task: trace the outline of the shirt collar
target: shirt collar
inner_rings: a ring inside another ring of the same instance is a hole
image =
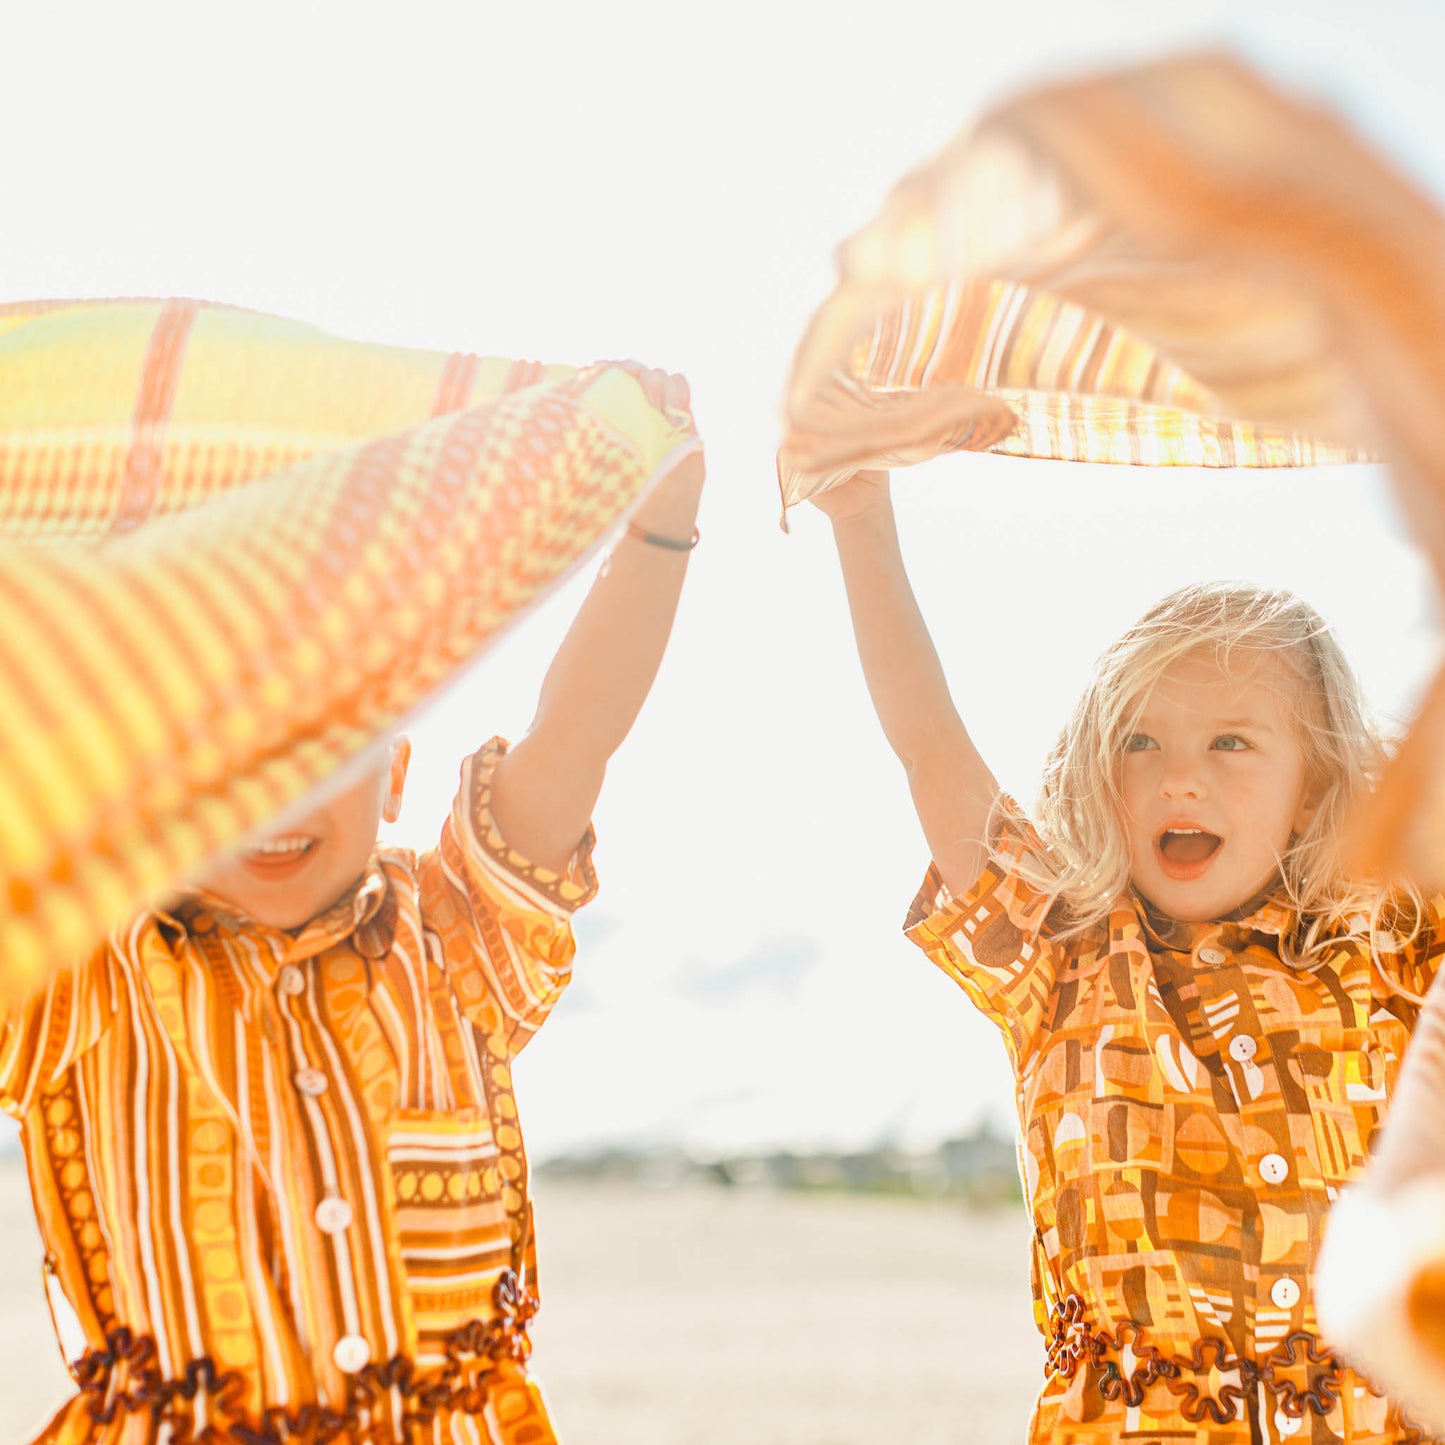
[[[207,934],[219,925],[231,931],[266,935],[278,940],[274,951],[279,964],[302,962],[354,936],[356,947],[365,957],[378,958],[390,950],[396,921],[396,904],[380,861],[374,854],[365,873],[328,908],[295,933],[271,928],[243,914],[227,901],[199,887],[188,889],[156,912],[159,920],[191,936]]]
[[[1154,910],[1141,896],[1130,891],[1145,938],[1157,947],[1177,952],[1191,952],[1205,935],[1231,930],[1241,933],[1257,932],[1279,938],[1287,937],[1297,927],[1297,914],[1270,890],[1248,901],[1231,915],[1219,920],[1191,923],[1185,923],[1170,919]]]

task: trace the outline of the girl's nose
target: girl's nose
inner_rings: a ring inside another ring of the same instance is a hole
[[[1172,800],[1197,799],[1202,797],[1206,789],[1202,771],[1189,759],[1176,758],[1170,759],[1166,758],[1160,772],[1159,789],[1161,797]]]

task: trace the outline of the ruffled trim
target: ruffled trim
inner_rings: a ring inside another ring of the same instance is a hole
[[[505,1375],[517,1376],[532,1351],[528,1331],[538,1303],[509,1268],[499,1277],[493,1292],[494,1318],[472,1321],[452,1332],[445,1341],[446,1365],[419,1373],[406,1355],[368,1365],[349,1377],[345,1408],[310,1404],[289,1408],[273,1407],[254,1417],[245,1409],[246,1380],[236,1371],[218,1371],[210,1356],[189,1361],[178,1379],[165,1378],[158,1364],[155,1340],[122,1327],[109,1332],[104,1348],[89,1351],[73,1368],[82,1395],[78,1404],[96,1424],[109,1425],[118,1417],[148,1414],[173,1445],[368,1445],[390,1445],[415,1438],[439,1416],[455,1413],[479,1416],[486,1412],[495,1386]]]
[[[1178,1400],[1177,1411],[1192,1424],[1224,1424],[1244,1419],[1260,1386],[1284,1416],[1298,1421],[1308,1415],[1327,1416],[1354,1379],[1378,1397],[1385,1393],[1310,1331],[1294,1330],[1260,1361],[1235,1355],[1225,1340],[1210,1336],[1191,1342],[1189,1356],[1166,1353],[1151,1343],[1147,1329],[1127,1319],[1106,1330],[1092,1324],[1081,1296],[1072,1293],[1050,1309],[1045,1366],[1048,1377],[1070,1381],[1083,1369],[1088,1387],[1104,1400],[1134,1409],[1144,1403],[1147,1391],[1159,1382]],[[1440,1445],[1407,1411],[1393,1406],[1402,1438],[1414,1445]]]

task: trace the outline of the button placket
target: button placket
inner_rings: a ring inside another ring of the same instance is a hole
[[[1288,1179],[1290,1171],[1289,1162],[1283,1155],[1276,1153],[1269,1153],[1260,1158],[1257,1168],[1260,1178],[1270,1185],[1280,1185]]]
[[[371,1346],[364,1336],[348,1334],[340,1338],[333,1348],[332,1357],[337,1368],[344,1374],[355,1374],[365,1368],[371,1357]]]
[[[336,1196],[327,1196],[320,1201],[315,1208],[313,1217],[318,1228],[323,1232],[330,1235],[344,1233],[353,1222],[354,1212],[351,1206],[346,1200]]]
[[[1234,958],[1235,967],[1210,974],[1212,981],[1221,994],[1226,983],[1239,1004],[1227,1044],[1222,1045],[1235,1086],[1241,1122],[1277,1138],[1288,1135],[1287,1121],[1275,1114],[1282,1103],[1272,1045],[1265,1036],[1245,969],[1240,965],[1243,955]],[[1295,1164],[1286,1154],[1273,1151],[1255,1156],[1253,1167],[1256,1177],[1272,1191],[1288,1183],[1295,1175]],[[1284,1128],[1275,1127],[1276,1121]]]
[[[1297,1282],[1289,1276],[1280,1276],[1271,1287],[1270,1296],[1271,1301],[1278,1309],[1291,1310],[1298,1304],[1301,1297],[1301,1289]]]

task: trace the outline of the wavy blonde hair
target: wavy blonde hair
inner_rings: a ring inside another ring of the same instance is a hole
[[[1092,679],[1047,759],[1036,821],[1047,851],[1032,849],[1010,866],[1048,898],[1062,924],[1057,936],[1071,937],[1099,925],[1130,887],[1129,852],[1121,820],[1120,764],[1125,740],[1134,732],[1150,693],[1164,671],[1183,658],[1205,652],[1229,671],[1236,660],[1274,659],[1296,689],[1292,708],[1316,809],[1304,832],[1293,837],[1280,861],[1278,900],[1292,909],[1299,922],[1294,938],[1280,940],[1286,962],[1308,966],[1330,933],[1362,931],[1352,920],[1362,915],[1373,929],[1387,912],[1392,924],[1406,923],[1411,939],[1419,929],[1420,899],[1408,889],[1405,896],[1346,875],[1340,842],[1347,813],[1358,796],[1374,787],[1387,754],[1383,740],[1369,714],[1357,679],[1330,630],[1316,611],[1290,592],[1233,583],[1194,584],[1164,597],[1099,658]]]

